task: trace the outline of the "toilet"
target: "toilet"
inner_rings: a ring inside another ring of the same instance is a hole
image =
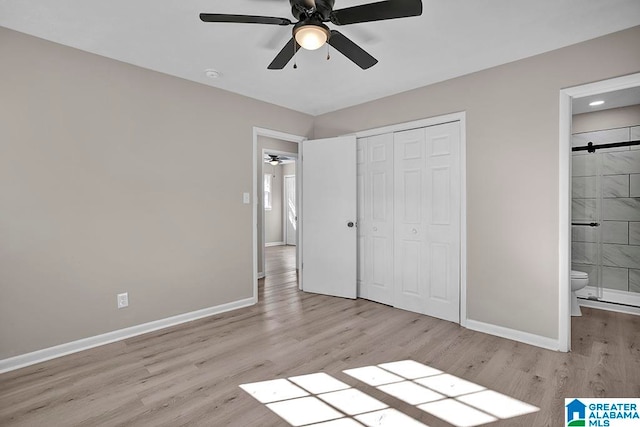
[[[577,296],[575,292],[586,287],[589,283],[588,273],[585,272],[572,270],[571,273],[571,316],[581,316],[581,310],[578,301]]]

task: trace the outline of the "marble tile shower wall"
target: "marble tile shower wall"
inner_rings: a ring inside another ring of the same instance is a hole
[[[591,278],[596,278],[597,254],[597,232],[601,232],[602,246],[602,281],[604,287],[623,291],[640,292],[640,146],[633,146],[601,150],[596,155],[583,152],[574,152],[572,159],[572,221],[577,222],[590,222],[598,220],[596,178],[597,156],[601,156],[601,183],[602,197],[600,230],[590,227],[572,226],[572,269],[588,272]],[[640,126],[576,134],[571,137],[573,147],[587,145],[589,141],[598,144],[636,140],[640,140]]]

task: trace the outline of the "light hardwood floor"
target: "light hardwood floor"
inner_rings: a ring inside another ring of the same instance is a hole
[[[258,305],[144,335],[0,375],[0,426],[183,426],[284,426],[288,424],[240,388],[241,384],[318,372],[325,372],[430,426],[450,426],[443,421],[344,374],[342,370],[393,361],[411,359],[539,407],[539,412],[493,423],[497,426],[562,426],[565,397],[640,397],[640,317],[584,308],[584,317],[573,319],[573,353],[563,354],[468,330],[452,323],[396,309],[364,300],[349,300],[303,293],[297,289],[294,264],[284,247],[268,248],[266,279],[260,281]]]

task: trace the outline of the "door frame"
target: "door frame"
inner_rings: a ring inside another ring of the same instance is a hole
[[[559,305],[558,342],[559,351],[567,352],[571,350],[571,301],[570,297],[571,245],[571,159],[572,102],[573,98],[580,98],[618,90],[640,86],[640,73],[628,75],[587,84],[572,87],[560,90],[559,99],[559,249],[559,277],[558,295]]]
[[[262,151],[262,157],[264,157],[266,153],[287,156],[295,159],[296,168],[297,170],[298,163],[299,157],[298,159],[299,154],[285,151],[263,148]],[[262,247],[257,249],[261,252],[263,263],[265,263],[266,234],[265,219],[266,215],[263,210],[261,227],[262,233]],[[266,173],[265,164],[263,161],[260,168],[262,176]],[[265,278],[265,272],[263,271],[261,276],[258,270],[258,278]],[[284,190],[282,196],[284,199]],[[284,211],[282,214],[284,218]],[[284,236],[284,229],[283,231],[283,238]],[[284,225],[284,219],[282,222]],[[296,260],[298,255],[296,254]],[[259,196],[262,197],[262,194]],[[296,204],[297,206],[297,199]]]
[[[264,155],[258,152],[258,137],[261,136],[295,143],[299,144],[303,141],[307,139],[306,137],[255,126],[253,127],[252,148],[252,192],[253,196],[252,201],[252,269],[253,291],[252,299],[254,304],[258,302],[258,207],[258,197],[263,196],[257,194],[257,184],[258,172],[262,173],[262,165],[259,172],[257,167],[258,157]],[[302,168],[301,162],[296,160],[296,204],[299,206],[301,200],[300,187],[300,175]],[[302,261],[302,256],[299,243],[296,248],[297,262],[298,270]],[[301,240],[302,236],[302,230],[298,228],[298,244]],[[299,211],[298,218],[302,215]]]
[[[288,193],[286,189],[286,180],[292,178],[294,179],[295,191],[297,198],[297,190],[296,175],[283,175],[283,205],[282,209],[283,235],[283,241],[285,246],[288,245],[288,237],[287,210],[288,206],[286,197]],[[297,222],[297,218],[299,211],[298,202],[296,198],[296,224]],[[296,243],[296,247],[298,246],[297,239],[297,224],[296,226],[296,233],[295,239]],[[297,155],[296,157],[296,163],[298,162]]]
[[[356,132],[353,134],[358,138],[363,138],[388,133],[403,131],[432,126],[453,122],[460,121],[460,181],[461,185],[460,192],[460,299],[459,303],[460,317],[460,325],[467,328],[467,219],[467,198],[466,167],[467,163],[466,156],[466,112],[462,111],[445,115],[433,117]]]

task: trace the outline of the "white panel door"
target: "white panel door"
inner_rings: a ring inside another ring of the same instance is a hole
[[[295,182],[295,176],[284,176],[284,201],[285,229],[284,227],[285,235],[285,245],[296,245],[296,240],[297,218]]]
[[[395,222],[394,245],[395,306],[459,323],[460,210],[460,131],[459,122],[455,122],[421,129],[399,132],[394,135]]]
[[[301,227],[303,235],[302,244],[302,287],[304,291],[349,298],[356,298],[356,238],[356,140],[354,136],[304,141],[302,145],[302,204]]]
[[[393,278],[393,207],[394,203],[393,172],[393,134],[385,134],[367,138],[363,141],[365,161],[359,163],[364,169],[363,174],[358,175],[364,177],[364,182],[361,186],[359,223],[360,249],[360,263],[365,266],[360,270],[364,278],[361,282],[361,289],[365,290],[361,296],[371,300],[390,305],[394,305]]]
[[[424,213],[426,201],[424,196],[425,180],[425,142],[426,134],[424,128],[394,133],[394,185],[395,189],[394,218],[394,251],[395,303],[396,307],[424,314],[427,295],[426,273],[429,269],[428,258],[424,241],[425,226],[424,221]]]
[[[460,128],[459,121],[426,128],[426,193],[425,228],[429,270],[426,274],[427,289],[426,314],[443,319],[458,322],[460,318],[459,300],[460,296],[460,190],[461,186],[460,175]]]

